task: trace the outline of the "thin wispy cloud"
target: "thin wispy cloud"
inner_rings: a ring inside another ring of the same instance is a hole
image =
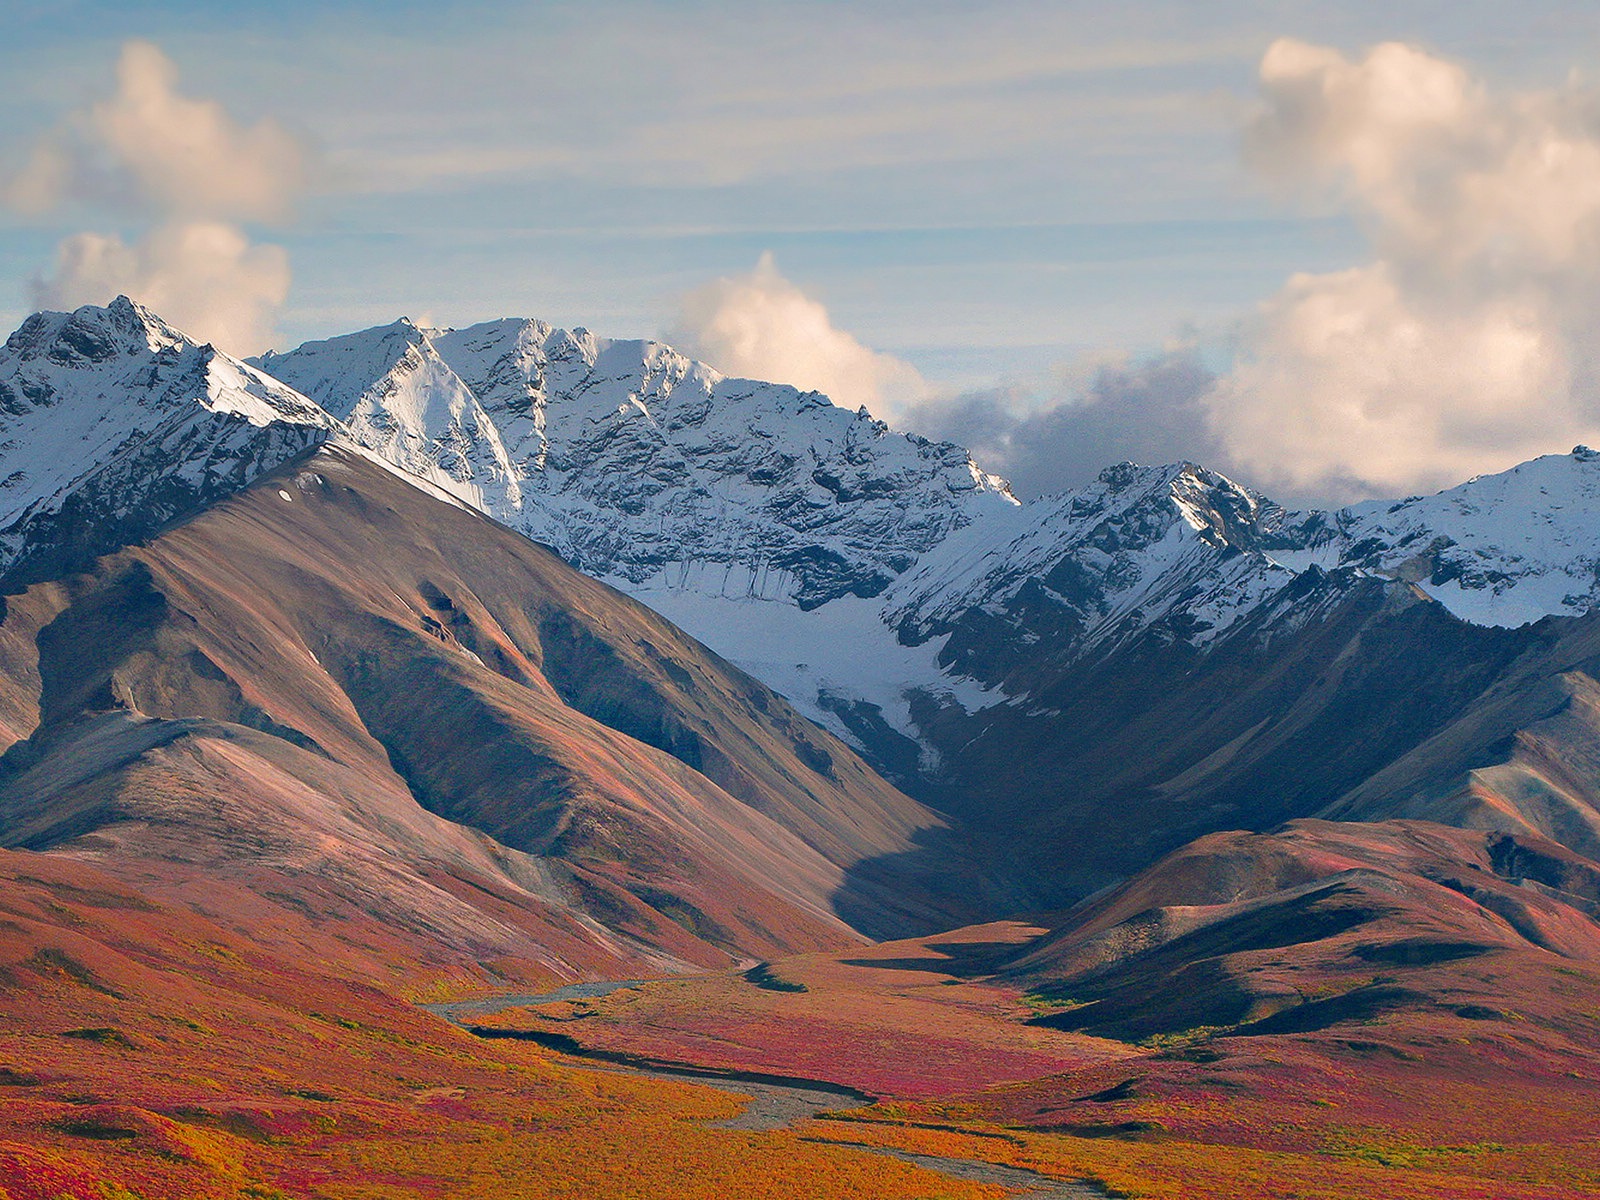
[[[363,39],[347,58],[348,99],[324,115],[348,154],[351,188],[451,189],[466,179],[568,177],[668,188],[719,187],[776,177],[970,161],[1000,162],[1029,148],[1059,152],[1085,132],[1110,134],[1117,125],[1142,123],[1150,89],[1189,97],[1166,115],[1194,120],[1193,81],[1184,73],[1246,55],[1253,39],[1237,30],[1193,37],[1135,36],[1121,30],[1095,37],[1088,15],[1041,9],[975,17],[968,11],[935,5],[912,14],[869,6],[829,5],[814,11],[698,5],[629,8],[626,19],[547,13],[526,34],[484,39],[469,25],[450,28],[424,46],[386,30]],[[406,80],[406,119],[362,103],[375,77]],[[539,63],[538,88],[530,94],[522,74],[531,55]],[[1141,88],[1118,85],[1126,75],[1140,75]]]

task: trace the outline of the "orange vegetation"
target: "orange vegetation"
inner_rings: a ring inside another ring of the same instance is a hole
[[[1030,934],[1026,926],[1001,924],[839,956],[804,956],[769,965],[764,975],[797,990],[757,986],[739,975],[656,983],[594,1001],[498,1014],[497,1024],[568,1034],[588,1045],[655,1058],[820,1078],[864,1088],[885,1098],[876,1106],[809,1123],[807,1137],[1024,1166],[1063,1178],[1096,1178],[1120,1195],[1169,1198],[1225,1196],[1253,1200],[1391,1197],[1439,1200],[1574,1200],[1600,1193],[1600,975],[1551,955],[1481,959],[1480,971],[1512,970],[1521,1011],[1496,1018],[1435,1008],[1372,1016],[1312,1032],[1233,1036],[1222,1029],[1128,1043],[1022,1024],[1049,1003],[972,979],[987,955]],[[1448,979],[1465,990],[1474,979],[1457,966]]]
[[[477,1022],[574,1036],[585,1044],[653,1059],[825,1080],[882,1096],[930,1098],[955,1095],[996,1084],[1029,1080],[1130,1053],[1118,1043],[1029,1026],[1023,1020],[1031,1014],[1017,990],[960,980],[950,969],[963,948],[928,940],[884,944],[843,955],[808,955],[785,959],[765,986],[739,974],[659,981],[593,1001],[567,1002],[531,1011],[511,1009]],[[1012,921],[960,931],[966,950],[990,950],[1038,932]]]
[[[272,955],[193,914],[158,907],[105,876],[52,856],[5,852],[0,859],[0,1193],[9,1200],[154,1200],[158,1197],[328,1198],[682,1196],[994,1198],[995,1189],[955,1182],[886,1157],[800,1141],[793,1135],[720,1130],[705,1123],[736,1112],[737,1099],[699,1087],[558,1065],[528,1046],[481,1042],[393,998]]]

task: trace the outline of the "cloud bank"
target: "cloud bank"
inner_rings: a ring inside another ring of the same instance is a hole
[[[907,427],[926,436],[953,441],[968,447],[979,464],[1008,478],[1021,498],[1029,498],[1084,485],[1113,463],[1128,460],[1154,464],[1190,460],[1215,466],[1225,463],[1225,450],[1212,432],[1203,399],[1216,381],[1193,346],[1182,346],[1139,359],[1110,355],[1090,364],[1054,396],[1042,396],[1023,388],[1004,388],[929,399],[907,411]]]
[[[780,274],[770,253],[763,253],[754,270],[744,275],[717,279],[685,295],[669,341],[726,374],[778,382],[824,393],[836,404],[848,408],[866,407],[873,415],[898,426],[911,406],[928,394],[928,384],[913,366],[893,356],[873,350],[834,325],[826,307]]]
[[[834,325],[825,307],[780,276],[768,255],[749,276],[716,281],[688,297],[679,327],[684,344],[721,369],[821,389],[846,406],[864,405],[898,426],[967,444],[984,467],[1009,475],[1021,493],[1034,495],[1083,483],[1110,462],[1198,460],[1220,467],[1291,502],[1342,501],[1443,487],[1578,442],[1600,438],[1600,168],[1600,95],[1573,84],[1547,90],[1495,90],[1458,64],[1402,43],[1382,43],[1357,56],[1286,38],[1271,45],[1259,64],[1260,102],[1245,131],[1246,162],[1286,196],[1353,218],[1368,245],[1368,261],[1341,271],[1294,274],[1240,326],[1231,368],[1215,376],[1192,347],[1140,359],[1106,358],[1072,386],[997,389],[954,397],[938,395],[907,362],[874,351]]]
[[[118,235],[83,231],[60,242],[52,270],[32,281],[34,305],[59,308],[106,301],[122,292],[137,298],[189,333],[236,353],[264,349],[291,282],[287,256],[279,246],[253,245],[238,222],[284,220],[306,183],[307,159],[299,142],[273,121],[241,126],[216,102],[178,94],[176,68],[156,45],[132,40],[122,47],[113,95],[71,115],[37,143],[26,166],[7,185],[4,198],[16,211],[36,217],[86,208],[137,214],[154,222],[132,245]]]
[[[1275,184],[1349,211],[1362,223],[1374,261],[1344,271],[1294,275],[1246,327],[1238,363],[1204,399],[1216,434],[1231,459],[1266,485],[1345,498],[1443,486],[1566,444],[1600,437],[1600,397],[1592,332],[1600,315],[1600,96],[1577,88],[1498,94],[1458,65],[1405,45],[1387,42],[1352,60],[1337,51],[1287,39],[1273,44],[1260,63],[1261,106],[1247,133],[1247,159]]]
[[[955,394],[938,392],[909,362],[871,348],[835,325],[825,305],[783,277],[768,252],[749,274],[713,280],[684,297],[669,342],[728,374],[781,382],[824,393],[843,408],[864,408],[897,428],[964,445],[984,468],[1007,476],[1021,496],[1036,496],[1086,484],[1113,462],[1226,461],[1226,450],[1212,429],[1204,399],[1217,381],[1194,346],[1184,345],[1138,359],[1122,354],[1103,355],[1063,373],[1053,386],[1012,386]]]

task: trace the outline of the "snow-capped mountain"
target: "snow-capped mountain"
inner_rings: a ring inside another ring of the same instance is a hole
[[[344,424],[350,438],[390,463],[429,480],[477,508],[495,514],[518,512],[522,508],[524,472],[510,457],[494,423],[474,394],[440,358],[428,336],[407,320],[384,327],[309,345],[286,355],[268,354],[262,362]]]
[[[1203,648],[1249,616],[1259,618],[1271,599],[1309,574],[1336,585],[1371,577],[1408,584],[1461,619],[1477,625],[1515,627],[1551,615],[1577,615],[1597,606],[1600,590],[1600,456],[1582,445],[1568,455],[1549,455],[1431,496],[1362,504],[1335,511],[1290,512],[1220,474],[1188,462],[1159,468],[1118,463],[1085,488],[1030,503],[1007,515],[956,532],[900,577],[884,598],[883,617],[905,641],[916,643],[950,632],[958,623],[1012,621],[1022,643],[1050,636],[1069,657],[1106,653],[1128,639],[1156,628],[1168,639]]]
[[[133,301],[120,298],[107,307],[33,315],[10,336],[0,354],[0,572],[13,582],[37,573],[35,565],[91,556],[122,541],[142,536],[165,522],[246,485],[253,478],[330,435],[337,423],[295,391],[207,345],[197,344]]]
[[[921,743],[924,766],[937,759],[914,712],[919,701],[974,711],[1002,702],[1026,705],[1038,687],[1078,661],[1108,657],[1129,646],[1181,645],[1201,654],[1234,637],[1266,641],[1291,634],[1370,582],[1400,586],[1474,625],[1513,627],[1548,616],[1583,614],[1600,600],[1600,456],[1580,446],[1570,454],[1547,456],[1433,496],[1358,505],[1335,511],[1293,512],[1213,471],[1188,463],[1157,467],[1117,464],[1083,488],[990,514],[945,536],[874,601],[836,601],[809,615],[776,612],[751,601],[649,586],[635,594],[806,707],[816,720],[861,739],[865,721]]]
[[[1580,447],[1432,496],[1323,512],[1288,512],[1250,489],[1197,465],[1111,467],[1089,486],[1022,505],[959,446],[909,436],[792,387],[727,378],[657,342],[611,340],[530,320],[497,320],[457,331],[422,329],[407,320],[242,363],[194,341],[122,298],[107,307],[32,316],[0,350],[0,571],[13,583],[127,540],[202,506],[325,438],[338,437],[556,549],[568,561],[630,592],[797,702],[812,718],[859,740],[863,713],[895,736],[925,742],[913,709],[920,698],[969,710],[1028,700],[1024,662],[1066,664],[1138,643],[1182,645],[1202,654],[1235,636],[1270,637],[1295,627],[1366,579],[1398,581],[1473,624],[1506,625],[1586,611],[1600,598],[1600,457]]]
[[[981,609],[993,614],[1021,601],[1055,606],[1060,630],[1081,652],[1114,643],[1160,622],[1179,622],[1184,637],[1203,645],[1292,580],[1296,572],[1275,560],[1268,550],[1282,545],[1283,511],[1260,495],[1194,463],[1154,468],[1125,463],[1108,468],[1089,486],[1027,505],[1003,524],[998,521],[954,535],[901,578],[885,601],[884,618],[908,641],[917,642],[946,631],[964,614]]]
[[[1476,624],[1514,627],[1551,615],[1578,615],[1600,605],[1600,453],[1579,445],[1569,454],[1545,455],[1500,473],[1479,477],[1441,493],[1393,502],[1371,502],[1339,511],[1331,522],[1339,535],[1327,543],[1337,546],[1339,562],[1411,581],[1457,616]],[[1320,540],[1314,534],[1306,540],[1313,548]]]
[[[614,341],[533,321],[504,319],[457,331],[425,330],[405,321],[258,359],[258,367],[303,392],[349,426],[353,436],[397,465],[447,486],[511,527],[552,546],[581,569],[631,590],[650,585],[721,595],[777,599],[812,608],[840,597],[873,597],[947,535],[984,515],[1016,506],[1004,482],[979,470],[963,448],[894,432],[865,413],[843,411],[815,392],[723,376],[657,342]]]

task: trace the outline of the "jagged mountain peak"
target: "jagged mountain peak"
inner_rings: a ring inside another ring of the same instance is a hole
[[[251,365],[184,334],[139,303],[121,295],[106,306],[82,306],[69,313],[45,311],[31,315],[7,340],[0,354],[0,415],[12,426],[34,408],[65,406],[65,411],[49,419],[54,433],[80,432],[85,419],[97,423],[108,416],[169,410],[197,402],[209,410],[235,413],[260,426],[281,419],[318,422],[326,419],[304,397]]]
[[[388,324],[308,343],[288,353],[271,351],[248,361],[261,370],[288,383],[336,415],[346,417],[353,410],[364,388],[352,388],[348,382],[361,378],[373,383],[408,360],[414,364],[432,354],[429,333],[404,316]],[[304,368],[312,361],[319,367],[315,372]]]
[[[905,643],[948,637],[940,659],[951,673],[1015,687],[1015,672],[1046,645],[1064,663],[1106,654],[1144,634],[1203,651],[1239,633],[1257,639],[1279,636],[1375,586],[1402,604],[1426,597],[1456,617],[1476,625],[1514,627],[1550,616],[1583,614],[1600,603],[1600,454],[1580,446],[1567,455],[1548,455],[1430,496],[1361,504],[1335,511],[1287,511],[1263,495],[1193,461],[1151,467],[1123,461],[1084,487],[1032,502],[1007,518],[986,520],[948,538],[897,580],[884,599],[883,618]]]
[[[42,358],[64,367],[106,362],[120,356],[154,353],[196,344],[147,308],[122,294],[105,306],[84,305],[70,312],[44,311],[31,314],[7,340],[5,350],[6,357],[30,362]]]
[[[837,408],[821,395],[778,384],[729,378],[660,342],[604,339],[581,327],[567,330],[539,321],[505,318],[452,331],[385,326],[262,358],[259,364],[349,422],[356,438],[405,469],[451,484],[489,514],[554,548],[585,570],[623,585],[662,584],[737,593],[785,598],[811,608],[841,595],[877,595],[924,551],[989,508],[1015,504],[1004,482],[979,470],[962,447],[892,432],[869,415]]]
[[[1550,615],[1579,615],[1600,604],[1600,454],[1580,444],[1569,453],[1545,455],[1494,474],[1480,476],[1439,493],[1392,502],[1375,501],[1352,506],[1333,515],[1340,539],[1341,561],[1413,583],[1458,616],[1478,624],[1516,626]]]
[[[1267,557],[1263,550],[1281,540],[1282,509],[1262,495],[1196,463],[1184,462],[1151,466],[1124,461],[1107,468],[1089,485],[1033,501],[1005,519],[984,522],[947,539],[901,578],[887,594],[883,617],[906,641],[919,642],[948,633],[980,612],[982,622],[1016,621],[1019,637],[1030,643],[1044,635],[1032,628],[1043,609],[1062,649],[1075,654],[1110,645],[1181,614],[1178,626],[1196,644],[1207,642],[1292,579],[1295,572]]]
[[[1186,522],[1201,538],[1219,547],[1256,548],[1264,542],[1268,524],[1280,518],[1283,510],[1260,493],[1196,462],[1186,460],[1162,465],[1144,465],[1124,460],[1105,469],[1091,485],[1062,495],[1069,499],[1065,509],[1067,519],[1075,522],[1100,517],[1115,524],[1127,524],[1129,513],[1136,513],[1145,521],[1147,535],[1161,536],[1174,518]]]
[[[332,434],[339,424],[306,397],[255,368],[180,332],[134,301],[122,296],[108,305],[31,316],[0,348],[0,575],[12,582],[99,553],[248,483],[254,476]]]

